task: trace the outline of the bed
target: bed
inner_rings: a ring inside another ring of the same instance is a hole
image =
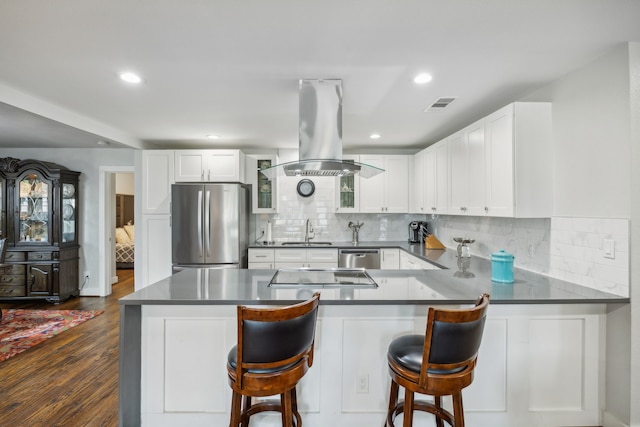
[[[135,250],[134,237],[134,224],[128,224],[121,227],[116,227],[116,231],[115,235],[116,243],[115,247],[116,265],[116,269],[129,269],[134,268],[134,254]]]

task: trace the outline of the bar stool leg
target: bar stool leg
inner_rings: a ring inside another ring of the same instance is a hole
[[[464,418],[462,395],[460,391],[452,396],[453,400],[453,405],[454,419],[455,427],[464,427],[465,423]]]
[[[434,396],[434,404],[438,410],[442,410],[442,400],[441,396]],[[444,427],[444,423],[442,419],[440,417],[436,416],[436,427]]]
[[[386,422],[385,423],[385,427],[393,427],[393,415],[395,411],[395,406],[397,405],[399,389],[399,385],[392,379],[391,382],[390,391],[389,404]]]
[[[291,390],[289,390],[281,394],[282,418],[282,423],[283,427],[293,427],[292,399]]]
[[[413,413],[414,393],[406,388],[405,391],[404,405],[403,420],[403,427],[413,427]]]
[[[251,396],[244,396],[243,399],[242,411],[240,412],[242,413],[250,409],[252,404],[252,400]],[[249,425],[249,416],[248,416],[243,419],[242,420],[242,427],[248,427]]]
[[[241,416],[240,417],[241,411],[241,400],[242,396],[234,390],[232,394],[232,403],[230,421],[230,427],[236,427],[239,425]]]

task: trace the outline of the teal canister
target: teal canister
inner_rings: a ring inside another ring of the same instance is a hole
[[[506,253],[503,249],[498,252],[491,254],[492,277],[492,281],[500,283],[513,283],[514,281],[513,267],[514,257],[512,254]]]

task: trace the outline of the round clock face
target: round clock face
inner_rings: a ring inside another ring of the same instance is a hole
[[[304,197],[308,197],[312,195],[313,194],[315,190],[315,186],[313,182],[311,180],[307,179],[303,179],[298,183],[297,188],[297,193]]]

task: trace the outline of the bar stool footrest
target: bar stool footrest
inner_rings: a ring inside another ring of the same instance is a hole
[[[450,412],[429,402],[425,401],[415,400],[413,406],[413,410],[418,410],[431,413],[438,419],[446,421],[450,426],[455,427],[454,417]],[[395,405],[394,409],[388,415],[385,427],[394,427],[394,421],[396,417],[404,412],[404,400]]]

